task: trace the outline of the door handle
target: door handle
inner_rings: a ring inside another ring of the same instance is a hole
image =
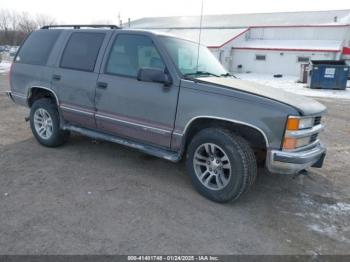
[[[52,79],[58,81],[61,80],[61,76],[56,74],[54,74],[52,78],[54,78]]]
[[[108,84],[104,82],[98,82],[97,85],[98,88],[105,89],[108,87]]]

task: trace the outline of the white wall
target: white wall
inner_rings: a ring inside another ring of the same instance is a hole
[[[346,38],[348,27],[284,27],[282,28],[275,27],[271,28],[250,28],[249,38],[255,40],[259,39],[268,40],[329,40],[341,40]]]
[[[335,59],[334,53],[323,53],[319,52],[315,53],[303,52],[289,52],[271,51],[249,50],[233,50],[232,55],[232,68],[226,68],[232,72],[238,72],[238,65],[242,65],[242,72],[246,72],[248,71],[256,73],[271,74],[277,74],[292,75],[299,76],[300,72],[300,63],[297,62],[297,56],[303,56],[310,57],[311,60],[330,60]],[[256,61],[256,54],[266,55],[266,61]]]
[[[300,63],[297,62],[297,56],[305,56],[310,57],[311,60],[327,60],[340,59],[340,53],[314,52],[315,53],[307,52],[274,51],[246,50],[232,50],[232,46],[237,43],[246,41],[251,39],[276,40],[334,40],[343,41],[345,45],[349,40],[350,27],[273,27],[271,28],[252,28],[244,34],[223,46],[220,50],[214,48],[212,51],[216,56],[217,58],[221,57],[220,61],[226,69],[232,72],[237,72],[237,66],[241,64],[243,67],[242,71],[249,71],[258,73],[275,74],[294,75],[298,76],[300,72]],[[256,54],[266,54],[266,61],[258,61],[254,58]]]

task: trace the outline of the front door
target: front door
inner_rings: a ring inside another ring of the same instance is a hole
[[[115,38],[111,43],[109,52],[107,52],[104,65],[99,76],[96,91],[96,119],[97,127],[109,133],[165,147],[170,147],[171,136],[174,125],[179,87],[174,85],[166,87],[161,83],[143,82],[137,80],[137,75],[140,68],[154,68],[166,70],[166,66],[156,46],[150,36],[146,35],[129,33],[118,33]]]

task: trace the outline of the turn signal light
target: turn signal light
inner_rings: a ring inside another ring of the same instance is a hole
[[[288,118],[287,123],[287,130],[293,130],[291,131],[299,130],[299,123],[300,119],[298,118]]]

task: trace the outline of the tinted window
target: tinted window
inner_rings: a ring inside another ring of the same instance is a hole
[[[155,68],[163,70],[166,68],[161,58],[152,41],[149,37],[136,35],[130,35],[122,34],[117,37],[112,47],[106,68],[106,73],[113,74],[136,77],[140,68],[148,67],[146,68]]]
[[[265,61],[266,59],[266,55],[256,55],[256,60],[261,61]]]
[[[70,38],[65,48],[61,61],[60,67],[64,68],[80,70],[87,71],[93,71],[94,69],[96,60],[105,35],[104,33],[92,33],[80,32],[78,33],[73,33]]]
[[[39,30],[32,33],[26,40],[20,50],[16,58],[16,62],[28,64],[39,65],[46,65],[48,58],[55,43],[61,31],[55,30]]]
[[[297,60],[299,62],[309,62],[310,60],[310,58],[308,57],[298,57]]]

